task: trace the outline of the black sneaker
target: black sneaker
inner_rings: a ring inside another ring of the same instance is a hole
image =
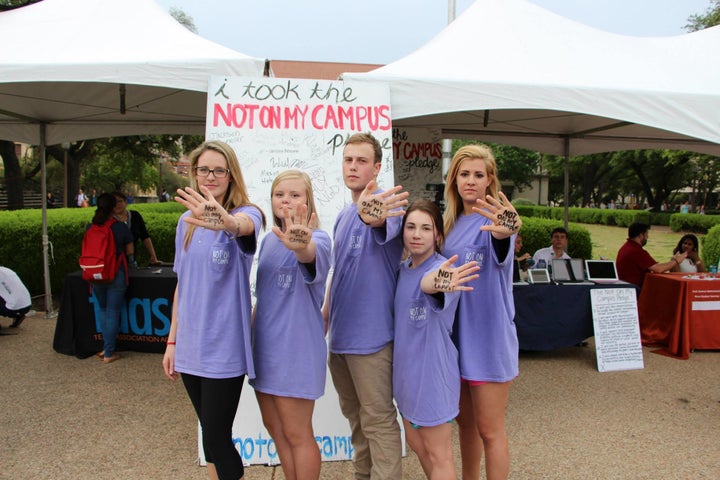
[[[25,314],[20,315],[22,316],[17,317],[14,321],[10,326],[10,328],[15,328],[19,327],[26,317]]]

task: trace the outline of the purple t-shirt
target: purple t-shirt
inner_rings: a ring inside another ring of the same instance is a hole
[[[368,354],[377,352],[393,341],[393,305],[397,271],[402,252],[401,217],[388,218],[383,228],[370,228],[359,219],[356,204],[349,204],[338,214],[334,229],[334,245],[333,249],[334,265],[330,298],[329,340],[331,353]]]
[[[505,258],[499,259],[493,246],[491,232],[481,231],[480,227],[491,222],[484,217],[476,213],[460,216],[447,236],[442,253],[447,259],[458,253],[457,266],[470,261],[478,261],[479,278],[465,285],[474,287],[473,291],[463,293],[460,297],[455,327],[457,331],[453,332],[459,351],[461,377],[473,381],[503,382],[514,379],[519,373],[518,362],[519,348],[514,316],[515,312],[512,287],[513,249],[509,247]],[[512,236],[509,244],[515,244]]]
[[[447,259],[435,254],[416,268],[409,268],[409,260],[403,263],[400,269],[394,304],[395,326],[393,369],[393,392],[400,412],[405,419],[420,426],[433,426],[443,424],[456,417],[459,411],[460,381],[457,350],[450,337],[460,293],[444,293],[444,301],[422,292],[420,288],[421,278]]]
[[[250,338],[251,299],[249,281],[251,267],[257,244],[257,237],[262,225],[261,213],[256,207],[244,206],[233,210],[232,214],[240,212],[247,214],[253,221],[255,229],[253,235],[232,239],[223,232],[197,227],[194,232],[191,242],[186,251],[183,245],[186,231],[189,225],[182,219],[191,213],[185,212],[179,220],[176,231],[174,269],[178,276],[177,335],[176,339],[175,368],[178,372],[210,378],[231,378],[247,374],[250,378],[254,377]]]
[[[267,235],[263,241],[259,254],[256,289],[257,302],[253,328],[253,355],[256,378],[249,383],[258,391],[274,395],[315,400],[324,394],[326,374],[327,348],[321,308],[324,300],[325,286],[330,266],[331,242],[329,235],[322,230],[314,230],[313,237],[316,247],[316,255],[313,272],[308,270],[307,266],[298,262],[294,253],[286,248],[274,233]]]

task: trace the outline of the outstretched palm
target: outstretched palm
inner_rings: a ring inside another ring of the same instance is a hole
[[[272,231],[276,235],[286,248],[293,251],[299,251],[307,248],[312,238],[312,233],[317,224],[317,218],[314,212],[309,218],[307,214],[308,209],[306,205],[301,204],[292,209],[286,205],[282,207],[283,219],[283,228],[281,229],[276,226],[272,227]]]
[[[476,279],[480,276],[474,273],[480,269],[474,260],[457,267],[451,267],[458,258],[456,254],[441,264],[438,269],[426,275],[427,279],[432,282],[431,290],[438,292],[472,291],[474,287],[464,286],[464,284]]]
[[[203,186],[199,186],[199,192],[189,187],[177,190],[178,196],[176,200],[190,210],[191,215],[184,219],[187,223],[213,230],[223,230],[227,228],[230,217],[228,213],[215,199],[209,190]]]
[[[397,193],[402,190],[402,186],[399,185],[380,193],[372,194],[378,188],[377,184],[374,180],[369,182],[359,198],[357,203],[358,213],[363,222],[371,226],[382,226],[387,218],[404,215],[404,211],[401,207],[407,206],[409,193],[405,192]]]
[[[499,201],[491,196],[486,196],[487,200],[477,199],[478,206],[472,208],[473,211],[489,219],[493,223],[480,227],[481,230],[490,231],[496,239],[501,239],[506,238],[519,231],[522,225],[522,221],[518,213],[504,194],[505,193],[499,192],[500,199]]]

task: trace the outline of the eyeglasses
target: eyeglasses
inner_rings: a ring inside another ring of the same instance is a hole
[[[196,176],[205,177],[209,176],[209,174],[213,174],[215,178],[225,178],[229,174],[230,170],[223,168],[217,168],[211,169],[207,167],[202,166],[198,167],[194,167],[195,172]]]

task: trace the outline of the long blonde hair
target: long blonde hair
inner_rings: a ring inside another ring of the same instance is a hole
[[[299,170],[287,170],[279,173],[275,178],[271,186],[271,198],[279,182],[286,180],[290,180],[299,179],[303,181],[306,190],[307,204],[308,210],[307,214],[309,219],[314,212],[317,218],[317,211],[315,206],[313,189],[311,180],[308,174]],[[273,212],[273,221],[275,226],[280,227],[282,226],[282,220]],[[319,219],[318,223],[311,228],[316,229],[319,225]]]
[[[498,199],[498,191],[497,166],[495,158],[491,148],[486,145],[480,144],[473,144],[461,147],[455,154],[452,159],[448,172],[444,195],[446,204],[444,215],[444,229],[446,235],[450,233],[457,219],[462,212],[464,208],[462,199],[457,189],[457,176],[460,170],[461,164],[466,160],[479,159],[485,162],[486,170],[489,180],[486,194]]]
[[[266,222],[264,214],[260,208],[249,200],[247,190],[237,157],[233,149],[227,143],[217,140],[213,140],[204,142],[190,153],[190,187],[198,192],[198,185],[195,173],[195,169],[202,154],[207,151],[214,151],[219,153],[226,159],[227,167],[230,171],[230,178],[227,190],[221,204],[224,209],[229,212],[238,207],[243,206],[253,206],[257,208],[261,215],[262,219],[262,227],[265,228]],[[191,241],[195,229],[195,225],[189,225],[184,240],[184,249],[187,249]]]

